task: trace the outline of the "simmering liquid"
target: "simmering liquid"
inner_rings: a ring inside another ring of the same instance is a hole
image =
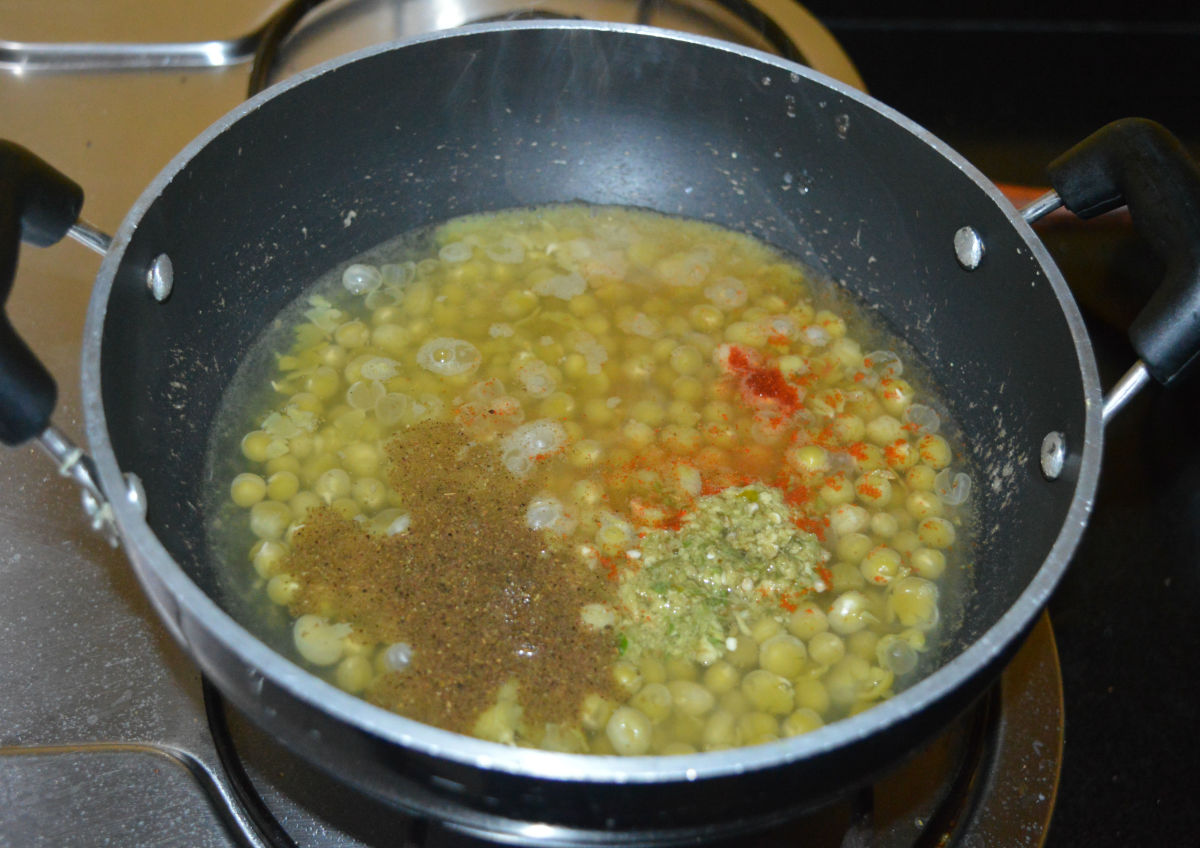
[[[267,399],[222,411],[241,435],[236,473],[223,477],[231,506],[214,538],[234,563],[249,561],[256,590],[287,612],[297,656],[343,689],[418,720],[491,740],[572,752],[669,755],[757,744],[805,732],[868,708],[917,678],[965,559],[969,487],[943,408],[901,349],[804,267],[750,237],[707,224],[622,208],[566,205],[462,218],[380,247],[317,284],[263,344],[273,351],[269,368],[243,368],[235,396]]]

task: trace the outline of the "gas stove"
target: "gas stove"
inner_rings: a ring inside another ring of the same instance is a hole
[[[224,704],[158,622],[120,553],[89,530],[79,510],[76,490],[31,449],[7,452],[0,467],[0,582],[0,845],[353,846],[387,844],[446,846],[478,844],[445,826],[402,815],[352,791],[300,760]],[[95,71],[77,54],[72,68],[14,63],[0,72],[1,134],[29,147],[84,185],[86,219],[111,233],[146,184],[189,140],[255,88],[375,40],[518,14],[600,17],[694,31],[793,56],[852,85],[863,86],[855,66],[817,19],[793,3],[536,3],[438,3],[334,0],[286,20],[231,0],[201,4],[161,0],[149,16],[136,0],[97,0],[47,16],[47,3],[10,2],[0,14],[0,36],[19,42],[165,42],[210,45],[191,66],[154,51],[126,51],[157,70]],[[1071,758],[1072,690],[1063,716],[1063,678],[1049,618],[1044,617],[999,684],[937,740],[878,783],[813,814],[729,845],[1034,846],[1045,844],[1055,800],[1079,821],[1090,782]],[[1195,446],[1184,438],[1184,420],[1195,420],[1194,378],[1190,395],[1142,398],[1114,428],[1108,457],[1118,479],[1138,478],[1139,495],[1103,486],[1094,526],[1055,604],[1054,617],[1072,633],[1065,676],[1088,711],[1123,697],[1137,670],[1098,669],[1086,660],[1092,645],[1132,639],[1151,622],[1129,605],[1163,602],[1179,613],[1171,588],[1196,590],[1196,520],[1200,507],[1186,481],[1200,473]],[[97,259],[77,245],[65,243],[48,250],[25,249],[8,312],[60,383],[57,425],[80,436],[78,344]],[[1111,295],[1120,286],[1093,256],[1129,251],[1128,224],[1120,222],[1089,228],[1048,224],[1045,234],[1068,276],[1088,280],[1080,299],[1093,315],[1103,366],[1118,374],[1126,352],[1114,330],[1135,298]],[[983,137],[975,129],[961,133],[964,151],[999,179],[1036,182],[1035,161],[1014,165],[1002,135]],[[1120,589],[1111,567],[1097,585],[1094,568],[1109,561],[1108,546],[1117,546],[1142,573],[1158,551],[1183,559],[1119,601],[1106,596]],[[888,31],[865,18],[842,18],[834,31],[875,66]],[[892,105],[905,109],[895,76],[877,72]],[[1114,723],[1112,748],[1122,750],[1133,729]],[[1150,665],[1160,667],[1178,648],[1158,645]],[[944,126],[914,114],[955,143],[953,118]],[[1163,444],[1180,445],[1173,479]],[[0,64],[23,54],[11,44],[0,43]],[[1078,844],[1056,826],[1049,844]],[[1069,781],[1057,793],[1064,761]]]

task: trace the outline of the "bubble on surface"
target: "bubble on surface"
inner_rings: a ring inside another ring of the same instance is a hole
[[[441,376],[451,376],[473,372],[479,365],[482,359],[480,351],[472,344],[464,340],[442,337],[427,342],[417,351],[417,362],[423,368]]]
[[[878,657],[881,665],[898,675],[904,675],[915,669],[918,661],[918,654],[907,641],[898,637],[889,635],[881,639],[877,649]]]
[[[403,642],[399,642],[391,645],[384,651],[384,663],[391,671],[404,671],[411,663],[413,655],[413,649],[410,644]]]
[[[362,264],[352,264],[343,271],[342,281],[343,287],[348,291],[354,294],[365,294],[379,288],[383,281],[383,276],[380,270],[374,266]]]
[[[514,237],[505,235],[496,243],[488,246],[484,249],[487,256],[494,261],[501,264],[518,264],[525,260],[526,253],[524,245]]]
[[[539,419],[519,426],[505,437],[501,442],[502,462],[511,473],[522,477],[530,471],[534,462],[562,450],[566,445],[568,437],[562,423],[549,419]]]
[[[906,425],[911,425],[918,435],[931,434],[936,434],[940,427],[940,417],[936,411],[930,407],[922,404],[912,404],[903,412],[902,419]]]
[[[660,330],[658,323],[643,313],[639,312],[629,318],[623,319],[619,324],[620,328],[629,334],[649,338],[658,337]]]
[[[821,347],[830,343],[832,337],[829,332],[823,327],[816,325],[809,325],[804,328],[801,334],[803,338],[807,343],[817,347]]]
[[[898,355],[891,351],[885,350],[878,350],[867,354],[863,361],[865,366],[875,372],[881,379],[896,379],[903,375],[903,364]]]
[[[442,247],[438,253],[440,259],[446,262],[453,263],[459,263],[464,262],[471,258],[473,253],[473,249],[471,245],[461,241],[450,243]]]
[[[719,308],[725,310],[738,308],[744,305],[748,296],[748,289],[742,281],[733,277],[723,277],[705,288],[704,293],[711,302]]]
[[[525,391],[534,397],[545,397],[552,393],[557,387],[557,382],[549,366],[544,362],[537,359],[524,363],[517,368],[515,374]]]
[[[529,504],[526,511],[526,522],[530,529],[539,530],[553,528],[564,516],[564,509],[562,503],[556,498],[548,494],[543,493],[534,497]]]
[[[380,424],[387,426],[391,426],[401,422],[405,417],[411,413],[414,403],[411,397],[402,393],[387,393],[377,399],[375,406],[376,417]]]
[[[412,281],[416,272],[416,263],[411,260],[399,263],[390,263],[380,266],[380,270],[384,283],[390,286],[402,286]]]
[[[360,370],[361,376],[368,381],[385,381],[397,375],[401,369],[399,363],[392,359],[385,357],[373,357],[361,365]]]
[[[948,468],[939,472],[934,480],[934,491],[947,506],[959,506],[968,499],[972,486],[971,478],[967,474],[960,472],[955,473]]]
[[[386,389],[379,381],[361,380],[351,384],[346,393],[346,402],[353,409],[368,411],[373,411],[379,402],[387,393]]]
[[[790,316],[784,315],[776,315],[767,320],[767,328],[770,334],[791,342],[799,335],[799,329],[796,325],[796,323]]]
[[[569,300],[583,293],[587,288],[587,281],[577,272],[572,271],[566,274],[555,275],[544,280],[538,282],[532,287],[535,293],[542,296],[553,296],[565,300]]]

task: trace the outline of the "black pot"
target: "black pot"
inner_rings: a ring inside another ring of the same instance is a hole
[[[772,823],[861,784],[920,745],[977,697],[1016,651],[1067,565],[1087,519],[1099,472],[1103,400],[1089,341],[1064,281],[1030,227],[978,171],[920,127],[860,93],[786,61],[723,43],[647,29],[565,22],[474,27],[365,53],[313,70],[242,105],[188,146],[147,189],[124,221],[100,268],[83,341],[83,399],[97,485],[136,571],[171,632],[235,705],[295,750],[374,796],[478,834],[549,844],[684,841]],[[743,230],[813,264],[859,296],[917,351],[968,437],[981,525],[972,593],[946,635],[941,667],[916,685],[862,714],[793,739],[751,748],[675,757],[609,758],[508,748],[420,725],[345,694],[288,660],[260,622],[244,612],[224,566],[205,549],[205,453],[217,404],[250,342],[307,281],[398,233],[465,213],[574,200],[651,208]],[[1153,125],[1123,124],[1054,166],[1054,182],[1072,210],[1091,215],[1126,199],[1170,256],[1166,300],[1153,301],[1134,340],[1150,374],[1166,383],[1193,358],[1200,335],[1200,296],[1196,292],[1200,178],[1177,147]],[[18,229],[44,244],[60,238],[76,217],[82,195],[9,149],[6,197],[0,211],[8,292]],[[5,371],[0,386],[6,440],[15,443],[44,433],[54,388],[4,320]],[[174,269],[170,294],[160,301],[146,283],[155,268],[163,295],[164,254]],[[141,481],[146,511],[126,486],[129,473]],[[1054,432],[1066,451],[1044,457],[1043,444]]]

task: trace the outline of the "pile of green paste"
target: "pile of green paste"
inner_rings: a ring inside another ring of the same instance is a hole
[[[619,589],[620,610],[619,645],[624,655],[634,657],[646,653],[663,656],[686,656],[708,663],[725,651],[727,638],[755,619],[782,612],[781,599],[802,594],[819,581],[816,569],[827,558],[816,537],[793,524],[790,509],[779,491],[760,483],[741,488],[732,488],[696,499],[696,508],[678,531],[652,530],[642,539],[640,566],[623,572]]]

